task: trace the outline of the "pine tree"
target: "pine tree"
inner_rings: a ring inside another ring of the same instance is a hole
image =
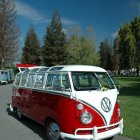
[[[120,70],[120,39],[119,35],[117,35],[114,41],[113,52],[113,69],[115,70],[115,74],[118,75]]]
[[[41,50],[39,40],[36,33],[33,25],[29,28],[25,41],[25,46],[23,47],[23,51],[21,61],[21,63],[27,63],[39,65],[41,64]]]
[[[66,42],[66,35],[64,34],[62,25],[59,13],[57,12],[55,12],[52,17],[52,20],[50,24],[47,28],[46,35],[44,37],[44,44],[42,49],[43,55],[42,53],[43,57],[43,61],[46,66],[50,66],[57,65],[65,64],[67,63],[67,59]]]
[[[100,48],[100,52],[99,50],[100,58],[100,66],[106,69],[107,70],[112,70],[113,65],[112,64],[112,50],[110,45],[108,39],[105,39],[102,43],[101,41]]]
[[[18,53],[19,47],[19,30],[16,24],[16,11],[15,2],[12,0],[0,0],[0,60],[2,60],[3,60],[5,64],[9,65],[9,64],[14,62],[15,61],[19,58],[19,51]],[[1,61],[0,62],[1,64]]]

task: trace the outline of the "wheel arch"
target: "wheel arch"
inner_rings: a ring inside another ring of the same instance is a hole
[[[53,121],[57,123],[58,123],[55,119],[49,116],[45,119],[44,124],[45,126],[47,122],[49,122]]]

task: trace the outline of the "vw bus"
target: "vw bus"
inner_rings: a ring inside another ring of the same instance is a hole
[[[8,82],[8,83],[12,83],[14,80],[14,73],[13,69],[7,69],[6,72],[7,70]]]
[[[38,66],[34,64],[30,64],[18,63],[20,64],[16,64],[17,69],[18,67],[19,72],[24,71],[29,68],[35,67]]]
[[[8,84],[9,80],[9,71],[7,70],[0,70],[0,84]]]
[[[55,66],[50,68],[46,71],[39,72],[27,71],[18,73],[16,76],[13,87],[12,102],[10,106],[11,111],[16,112],[18,118],[20,119],[24,116],[26,116],[45,126],[46,139],[49,140],[72,139],[77,140],[96,140],[112,138],[116,135],[123,133],[123,119],[121,118],[120,107],[118,97],[119,93],[113,81],[109,75],[108,75],[107,71],[99,67],[94,66],[76,65],[68,65],[64,66]]]

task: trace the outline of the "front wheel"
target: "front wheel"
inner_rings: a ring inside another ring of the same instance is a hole
[[[46,123],[45,127],[46,139],[47,140],[60,140],[61,139],[60,136],[60,129],[58,125],[55,121],[49,121],[49,119]]]

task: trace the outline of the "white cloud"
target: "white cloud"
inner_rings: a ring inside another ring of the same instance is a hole
[[[30,19],[31,20],[35,21],[36,22],[46,22],[49,20],[44,19],[46,18],[42,16],[40,12],[39,14],[39,11],[38,11],[32,7],[18,0],[16,1],[17,15],[23,16]]]
[[[61,18],[62,23],[66,25],[74,25],[79,24],[75,21],[63,18]]]
[[[65,28],[63,28],[62,31],[66,34],[68,34],[68,30]]]
[[[27,18],[28,18],[36,23],[50,23],[51,21],[51,19],[47,19],[36,9],[27,4],[20,1],[21,0],[16,0],[17,15],[23,16]],[[65,25],[74,25],[78,23],[76,22],[75,21],[64,18],[61,18],[62,23]]]
[[[111,35],[113,39],[117,37],[116,36],[118,35],[118,32],[115,32]]]

